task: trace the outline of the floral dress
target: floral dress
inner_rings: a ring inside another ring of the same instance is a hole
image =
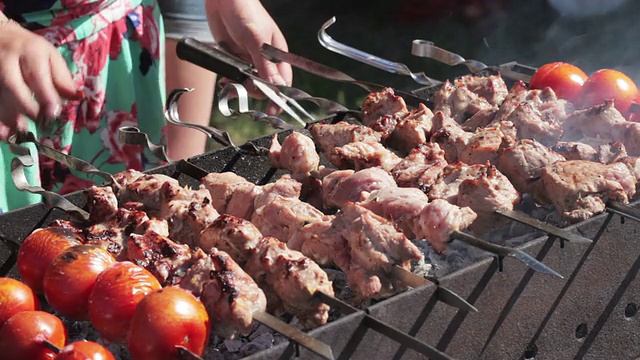
[[[153,142],[160,144],[164,127],[163,108],[164,99],[163,28],[159,10],[154,0],[0,0],[0,9],[7,16],[47,39],[58,48],[71,70],[75,82],[85,93],[83,100],[66,102],[58,120],[46,130],[39,129],[30,121],[29,128],[43,144],[88,161],[98,168],[112,173],[128,169],[143,170],[148,164],[139,146],[125,145],[118,140],[118,129],[123,126],[136,126],[148,134]],[[37,164],[27,170],[27,176],[31,184],[64,194],[85,188],[94,184],[86,178],[47,158],[40,156]],[[12,155],[7,144],[1,143],[0,148],[0,166],[3,170],[0,186],[0,211],[11,210],[41,201],[40,196],[17,190],[10,177]],[[35,147],[30,144],[32,155],[36,154]]]

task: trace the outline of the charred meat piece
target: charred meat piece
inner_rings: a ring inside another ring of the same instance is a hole
[[[544,89],[528,90],[527,86],[521,81],[517,81],[512,87],[504,100],[500,106],[498,111],[495,116],[494,121],[495,122],[503,121],[508,119],[512,112],[524,102],[531,104],[536,109],[546,109],[551,107],[550,104],[558,102],[557,97],[552,89],[548,87]]]
[[[264,236],[272,236],[284,242],[288,242],[294,232],[305,225],[312,222],[323,221],[325,215],[321,211],[306,203],[296,198],[289,198],[279,197],[264,205],[256,209],[251,220]]]
[[[542,169],[541,176],[545,188],[558,213],[573,222],[584,220],[605,210],[605,204],[607,200],[612,200],[626,203],[635,193],[637,179],[627,165],[620,163],[604,164],[587,161],[575,160],[573,161],[557,162]]]
[[[345,122],[339,122],[334,124],[317,123],[310,126],[309,130],[316,145],[328,156],[332,153],[334,148],[355,142],[379,142],[381,139],[381,134],[365,126],[352,124]]]
[[[494,108],[484,109],[479,111],[472,116],[468,119],[462,124],[462,128],[466,131],[470,132],[474,132],[480,128],[483,128],[493,123],[499,108],[495,107]]]
[[[441,176],[429,190],[428,195],[430,200],[443,199],[453,204],[457,204],[458,193],[460,184],[467,179],[473,179],[479,177],[486,165],[480,164],[468,165],[461,162],[457,162],[447,165],[444,169]]]
[[[277,168],[286,169],[290,171],[294,174],[307,175],[319,166],[320,158],[315,148],[315,145],[312,139],[298,132],[294,132],[287,136],[281,146],[278,141],[277,134],[274,135],[269,152],[269,158],[272,165]]]
[[[445,158],[447,162],[452,163],[458,161],[458,149],[466,146],[473,133],[464,131],[461,126],[450,117],[441,112],[436,112],[432,118],[433,126],[433,133],[430,139],[430,142],[439,144],[440,148],[445,151]]]
[[[565,161],[564,157],[556,153],[533,139],[524,139],[519,141],[513,146],[503,150],[500,155],[497,167],[512,183],[517,190],[524,193],[531,193],[537,200],[546,199],[540,179],[540,170],[544,167],[559,161]]]
[[[431,121],[433,115],[432,111],[423,104],[420,104],[419,108],[413,110],[405,116],[399,119],[393,131],[387,141],[390,146],[406,154],[414,148],[427,142],[431,136],[432,129],[433,125]]]
[[[640,123],[627,121],[614,124],[613,123],[611,131],[612,133],[610,139],[615,142],[619,142],[624,144],[626,150],[630,156],[640,156]]]
[[[619,142],[600,145],[597,150],[597,155],[596,161],[607,164],[620,161],[628,156],[625,145]]]
[[[209,315],[212,331],[215,335],[227,338],[234,338],[237,333],[248,335],[252,327],[254,313],[266,311],[267,303],[265,295],[255,282],[228,254],[213,247],[207,254],[198,249],[194,254],[192,263],[186,271],[180,286],[198,296],[203,303]]]
[[[568,141],[574,141],[579,140],[585,137],[610,139],[610,140],[622,142],[626,144],[622,139],[617,139],[613,136],[614,130],[617,126],[626,124],[626,120],[614,106],[613,100],[609,100],[602,104],[587,109],[575,111],[568,116],[563,123],[564,131],[563,140]]]
[[[312,298],[315,292],[319,291],[330,296],[334,296],[334,291],[326,273],[314,262],[300,252],[289,249],[287,245],[272,237],[265,237],[255,250],[246,267],[246,271],[264,288],[270,288],[269,292],[275,296],[284,309],[298,318],[305,328],[314,328],[325,324],[328,319],[329,306]],[[270,298],[269,307],[271,312],[273,302]]]
[[[363,117],[363,123],[364,125],[382,133],[384,138],[394,130],[397,120],[408,112],[406,104],[403,98],[397,96],[392,88],[386,88],[378,92],[372,92],[366,97],[362,105]]]
[[[287,245],[291,249],[300,251],[321,265],[328,266],[335,266],[341,269],[347,269],[350,261],[349,248],[347,240],[341,234],[341,230],[344,224],[334,221],[335,217],[328,216],[324,221],[314,222],[306,225],[294,233]]]
[[[457,201],[457,205],[461,207],[470,207],[475,213],[492,213],[499,209],[504,209],[513,210],[515,204],[520,203],[520,195],[505,175],[499,172],[495,166],[487,164],[482,170],[477,178],[467,179],[460,183]]]
[[[378,142],[354,142],[335,148],[329,158],[332,164],[341,169],[349,168],[357,170],[373,167],[381,167],[387,171],[389,171],[402,160],[401,158]]]
[[[167,237],[151,231],[144,234],[131,234],[127,240],[127,260],[145,268],[153,274],[163,286],[175,285],[179,283],[187,268],[191,265],[190,263],[192,252],[188,246],[176,243]]]
[[[203,201],[179,200],[173,200],[168,202],[163,206],[162,217],[168,220],[170,225],[169,232],[169,236],[183,244],[194,247],[198,244],[201,232],[220,215],[213,207],[208,198]]]
[[[387,276],[394,264],[409,270],[411,265],[409,261],[422,259],[422,254],[418,248],[410,242],[404,234],[395,228],[394,223],[355,203],[346,203],[334,220],[344,223],[341,233],[343,237],[347,239],[350,251],[350,262],[349,267],[346,271],[348,282],[359,298],[384,298],[406,288],[405,285]]]
[[[458,160],[469,165],[476,164],[484,164],[488,162],[496,164],[501,150],[511,145],[515,140],[511,137],[509,132],[502,132],[500,125],[509,123],[504,122],[480,129],[468,139],[467,143],[458,147]]]
[[[487,100],[492,105],[499,106],[504,100],[508,93],[508,89],[506,84],[500,75],[485,76],[467,75],[459,77],[454,80],[454,85],[461,87],[465,87],[474,93]]]
[[[442,173],[444,169],[448,164],[445,158],[445,153],[440,147],[438,143],[426,143],[415,148],[392,169],[391,173],[399,187],[413,187],[421,189],[423,191],[428,192],[430,188],[437,180]]]
[[[507,120],[512,122],[517,130],[518,139],[534,139],[547,146],[555,144],[563,135],[563,128],[559,121],[550,114],[543,114],[529,102],[523,102],[515,108],[507,118]]]
[[[259,230],[250,221],[229,215],[224,214],[219,217],[201,233],[200,240],[198,246],[206,251],[214,247],[227,253],[241,266],[245,265],[251,255],[252,250],[256,248],[263,236]]]
[[[376,214],[394,222],[401,231],[410,239],[414,239],[415,235],[413,231],[414,223],[419,222],[418,216],[429,200],[426,194],[419,189],[415,188],[385,187],[371,193],[369,197],[364,201],[358,204]]]
[[[173,192],[177,193],[184,190],[177,180],[165,175],[157,174],[137,174],[134,172],[129,171],[119,174],[120,177],[116,176],[116,179],[124,177],[123,173],[130,175],[122,187],[114,190],[120,203],[133,202],[139,202],[149,209],[159,209],[162,202],[162,196]],[[164,191],[160,191],[163,187]]]
[[[451,242],[451,235],[456,231],[461,231],[469,227],[477,217],[476,213],[468,207],[459,207],[441,199],[436,199],[424,207],[414,219],[413,224],[413,230],[417,238],[422,238],[429,242],[436,252],[441,253],[445,251],[447,243]]]
[[[330,208],[339,208],[348,201],[355,202],[361,201],[367,198],[372,191],[387,187],[396,187],[396,183],[390,174],[380,168],[370,168],[354,172],[349,170],[333,172],[323,178],[323,196],[325,207]]]
[[[96,245],[110,252],[115,258],[120,259],[125,254],[120,254],[126,245],[127,238],[150,219],[145,212],[120,208],[116,212],[112,217],[105,221],[91,225],[83,229],[83,236],[86,240],[86,244]]]
[[[302,184],[294,179],[290,175],[286,174],[274,182],[267,184],[261,187],[260,194],[255,198],[254,203],[255,208],[259,208],[270,203],[272,201],[277,198],[287,198],[298,199],[301,195]]]
[[[90,221],[94,223],[106,221],[115,215],[118,210],[118,201],[116,196],[111,187],[103,187],[93,186],[83,191],[87,200],[87,205],[90,216]]]
[[[552,148],[553,151],[562,156],[567,160],[580,160],[597,161],[597,151],[591,146],[585,143],[581,142],[557,142]]]
[[[222,173],[211,173],[200,180],[209,192],[213,207],[221,214],[228,214],[239,217],[245,218],[252,216],[254,209],[254,200],[261,191],[259,187],[240,176],[230,172]]]
[[[434,96],[434,111],[441,111],[446,115],[452,117],[459,125],[481,110],[489,109],[494,107],[486,99],[471,91],[462,82],[457,86],[447,80],[440,89]]]

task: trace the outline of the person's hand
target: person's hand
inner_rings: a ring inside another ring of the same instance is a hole
[[[70,72],[64,60],[57,50],[44,38],[22,28],[16,23],[3,23],[0,27],[0,140],[6,139],[13,131],[26,128],[26,121],[25,116],[41,123],[53,120],[60,115],[62,98],[72,99],[79,97]]]
[[[288,51],[287,43],[281,31],[259,0],[207,0],[206,6],[209,24],[214,39],[226,49],[252,63],[262,78],[278,85],[292,85],[292,69],[290,64],[284,62],[276,64],[264,59],[259,51],[262,44],[266,43],[285,51]]]

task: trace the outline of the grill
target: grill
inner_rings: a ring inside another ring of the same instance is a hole
[[[313,337],[331,346],[334,356],[339,359],[417,359],[437,356],[430,348],[434,348],[455,359],[492,359],[637,358],[640,354],[640,338],[637,313],[640,300],[640,285],[634,280],[640,268],[640,249],[635,245],[639,228],[630,209],[623,209],[617,213],[613,210],[567,228],[592,240],[592,244],[570,244],[554,236],[541,235],[519,247],[564,276],[562,280],[541,274],[510,259],[503,260],[500,256],[490,257],[439,279],[439,284],[458,294],[478,309],[477,313],[460,310],[440,302],[436,285],[432,284],[413,289],[361,309],[341,309],[342,317],[308,333]],[[231,171],[257,184],[265,184],[285,173],[271,168],[267,156],[242,155],[233,147],[223,149],[149,171],[177,177],[185,184],[196,185],[198,168],[211,172]],[[62,211],[37,205],[0,215],[0,234],[2,238],[0,275],[16,277],[15,264],[19,243],[34,229],[65,215]],[[249,356],[245,359],[320,358],[315,354],[293,342],[285,342]],[[518,73],[530,68],[517,64],[504,64],[501,69]],[[434,92],[434,86],[418,90],[413,93],[428,99]],[[84,201],[80,192],[66,196],[73,203],[82,207]],[[251,142],[258,147],[268,147],[270,138],[264,137]],[[284,131],[279,135],[282,140],[290,131]]]

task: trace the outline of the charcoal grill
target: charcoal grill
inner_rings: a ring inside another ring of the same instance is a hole
[[[552,236],[543,235],[519,247],[562,274],[564,280],[538,274],[516,262],[490,257],[440,279],[440,284],[454,291],[478,308],[479,313],[469,313],[446,305],[437,300],[435,284],[410,290],[351,313],[310,332],[312,336],[330,345],[337,359],[420,359],[426,357],[394,340],[387,330],[376,325],[372,318],[385,322],[457,359],[531,359],[602,358],[633,359],[640,357],[640,318],[637,313],[640,302],[640,284],[635,280],[640,267],[640,247],[636,246],[640,225],[621,214],[608,212],[567,228],[593,240],[591,244],[567,244]],[[15,263],[18,245],[32,230],[66,214],[39,204],[0,215],[0,262],[0,275],[16,277]],[[188,163],[212,172],[232,171],[258,184],[265,184],[285,173],[271,168],[267,156],[241,155],[231,147],[189,159]],[[314,354],[292,343],[282,343],[245,359],[318,358]],[[198,180],[183,173],[180,162],[156,168],[149,171],[179,177],[185,184],[196,185]],[[505,70],[519,72],[532,69],[519,64],[511,63],[500,66]],[[83,206],[84,199],[79,192],[65,197],[78,206]],[[417,90],[414,94],[428,99],[436,89],[430,87]],[[271,138],[263,137],[252,142],[258,146],[267,146]],[[290,130],[279,133],[282,140]],[[638,201],[630,205],[637,209]]]

